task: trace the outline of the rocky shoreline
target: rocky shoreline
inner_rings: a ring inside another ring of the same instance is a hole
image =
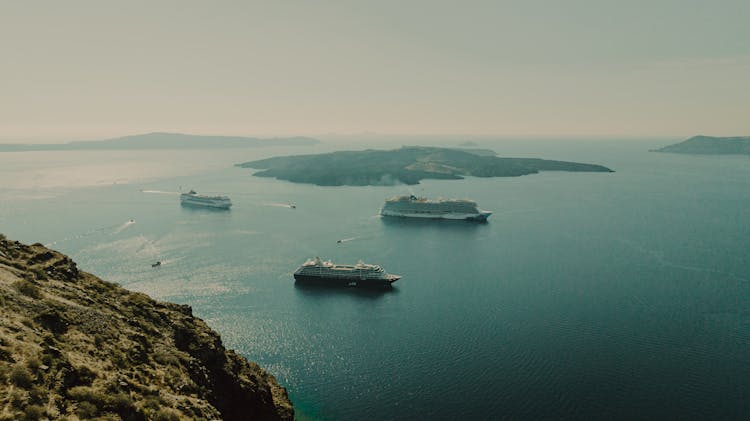
[[[79,270],[69,257],[38,244],[28,245],[8,240],[0,234],[0,419],[31,419],[96,418],[134,420],[222,419],[229,420],[294,420],[294,411],[285,389],[278,384],[274,377],[255,364],[223,346],[220,336],[193,314],[189,306],[157,301],[141,293],[132,292]]]

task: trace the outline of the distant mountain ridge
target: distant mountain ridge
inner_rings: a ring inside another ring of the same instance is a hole
[[[610,169],[600,165],[529,158],[503,158],[492,155],[484,155],[457,149],[419,146],[388,150],[343,151],[321,154],[276,157],[236,164],[240,167],[259,169],[254,176],[269,177],[300,183],[307,183],[325,186],[340,186],[344,185],[359,186],[367,185],[418,184],[421,179],[461,179],[465,176],[486,177],[505,177],[532,174],[544,171],[614,172]]]
[[[156,149],[192,149],[215,148],[233,148],[279,146],[306,146],[321,143],[317,139],[306,137],[287,137],[265,138],[234,136],[216,136],[158,132],[126,136],[102,140],[86,141],[75,141],[62,144],[0,144],[0,152],[41,151],[66,150],[133,150]]]
[[[652,151],[655,152],[661,152],[691,154],[734,155],[743,155],[750,154],[750,136],[718,137],[698,135],[679,143],[663,147]]]

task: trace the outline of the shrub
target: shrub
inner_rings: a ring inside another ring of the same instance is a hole
[[[15,361],[12,354],[9,350],[4,347],[0,346],[0,361],[15,362]]]
[[[47,276],[43,269],[36,267],[34,267],[30,269],[36,279],[39,280],[46,280]]]
[[[26,362],[26,366],[33,372],[37,372],[37,371],[41,365],[41,361],[35,355],[34,357],[30,357]]]
[[[25,408],[24,413],[24,420],[34,421],[42,419],[45,414],[45,410],[42,406],[36,405],[30,405]]]
[[[55,337],[52,334],[48,333],[44,333],[41,344],[50,346],[54,346],[56,343]]]
[[[105,394],[90,387],[82,386],[76,386],[71,388],[67,391],[67,395],[73,400],[83,403],[83,402],[87,402],[91,403],[95,405],[102,405],[106,402],[107,398]]]
[[[31,387],[34,379],[31,374],[27,368],[21,365],[16,365],[11,371],[10,375],[10,379],[12,383],[19,387],[26,389]]]
[[[86,401],[79,402],[76,410],[76,414],[82,419],[90,419],[96,417],[98,414],[98,407],[94,404],[90,402]]]
[[[90,416],[97,415],[98,411],[113,412],[117,413],[122,419],[130,419],[138,413],[133,401],[129,395],[122,392],[110,395],[91,387],[81,386],[77,386],[67,390],[68,397],[79,402],[79,417],[85,418],[81,412],[88,414],[92,414],[92,405],[95,412]]]
[[[3,383],[9,378],[10,368],[9,366],[4,364],[0,364],[0,383]]]
[[[177,368],[173,366],[169,366],[166,370],[165,377],[167,384],[171,386],[177,390],[180,385],[184,383],[183,378],[187,378],[187,376],[183,376],[183,373]]]
[[[171,352],[167,350],[163,349],[159,349],[159,350],[153,353],[153,359],[158,363],[164,365],[168,365],[179,366],[180,362],[178,357]]]
[[[126,356],[118,349],[112,349],[110,355],[110,359],[114,365],[118,368],[122,369],[127,368],[128,364]]]
[[[41,290],[35,285],[31,282],[25,279],[21,279],[13,283],[13,287],[17,290],[22,294],[35,299],[39,299],[41,296]]]
[[[48,392],[46,388],[42,386],[36,385],[31,388],[29,392],[29,403],[34,404],[42,405],[47,401],[48,397]]]
[[[47,353],[44,353],[42,356],[42,360],[43,364],[48,366],[52,366],[54,361],[55,361],[55,357]]]
[[[54,334],[57,335],[65,333],[68,329],[69,323],[63,313],[62,313],[56,309],[46,309],[34,319],[44,327],[49,330]]]
[[[10,402],[13,407],[18,409],[22,408],[26,405],[28,401],[28,397],[26,393],[20,390],[14,390],[10,395]]]
[[[86,366],[81,366],[74,370],[76,382],[80,385],[91,385],[97,377],[97,373],[88,367]]]
[[[153,420],[156,421],[179,421],[180,417],[178,412],[170,408],[162,408],[154,415]]]
[[[120,414],[125,413],[132,412],[134,408],[134,404],[130,396],[126,394],[121,392],[110,396],[107,400],[107,407],[111,409]]]
[[[150,409],[155,411],[159,409],[163,406],[163,401],[157,396],[145,396],[142,402],[142,406],[145,408]]]
[[[63,388],[72,390],[80,386],[90,386],[92,382],[96,379],[97,374],[86,366],[82,366],[78,368],[73,367],[68,361],[62,361],[58,364],[58,368],[62,374]],[[72,392],[75,393],[84,393],[80,390]],[[70,397],[75,399],[73,396]]]

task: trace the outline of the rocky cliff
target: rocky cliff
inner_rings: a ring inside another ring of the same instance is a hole
[[[200,319],[193,316],[189,306],[156,301],[144,294],[132,292],[79,270],[70,258],[38,244],[30,246],[8,240],[0,234],[0,419],[83,419],[101,417],[108,419],[141,420],[216,419],[293,420],[294,412],[286,392],[268,372],[222,345],[221,338]]]

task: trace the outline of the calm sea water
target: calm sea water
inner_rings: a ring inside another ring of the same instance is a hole
[[[546,173],[524,177],[425,182],[417,187],[318,187],[252,177],[232,163],[279,154],[335,148],[224,151],[54,152],[0,154],[0,232],[26,242],[42,242],[71,255],[83,269],[157,298],[193,305],[194,312],[222,334],[225,344],[267,368],[287,387],[301,416],[316,419],[351,419],[748,418],[750,406],[750,157],[693,157],[646,152],[670,141],[591,141],[485,142],[504,156],[530,156],[604,164],[618,171],[612,174]],[[392,291],[309,289],[294,285],[292,272],[307,258],[318,255],[339,262],[372,261],[403,277]],[[476,199],[482,208],[495,211],[488,224],[388,221],[376,215],[385,197],[407,193]],[[181,208],[176,193],[179,187],[230,194],[235,206],[229,213]]]

